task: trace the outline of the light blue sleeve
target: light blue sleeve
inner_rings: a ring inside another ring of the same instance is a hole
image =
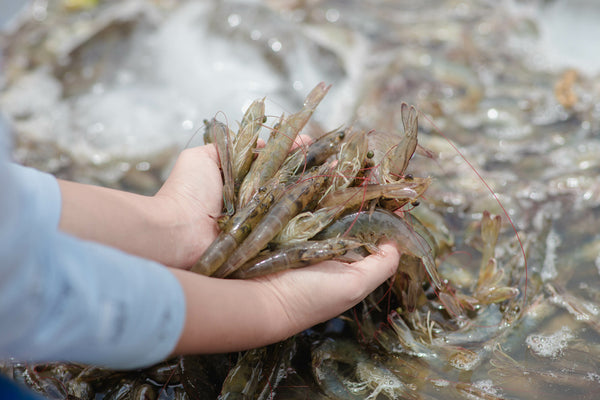
[[[56,179],[51,175],[10,163],[0,148],[0,359],[11,357],[27,361],[70,361],[100,365],[117,369],[126,369],[147,366],[162,360],[172,352],[183,330],[185,307],[183,290],[173,274],[161,265],[94,242],[84,241],[58,231],[61,205],[60,191]]]

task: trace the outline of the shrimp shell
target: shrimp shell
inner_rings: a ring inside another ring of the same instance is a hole
[[[215,143],[220,163],[221,170],[223,175],[223,206],[227,215],[233,215],[235,211],[235,206],[236,200],[234,188],[233,161],[233,151],[232,136],[228,127],[214,118],[207,124],[207,129],[205,135],[208,135]]]
[[[222,232],[218,236],[205,251],[200,258],[191,269],[194,272],[210,276],[227,260],[227,258],[241,242],[245,239],[260,220],[283,191],[282,185],[270,186],[261,187],[248,204],[229,219],[222,228]]]
[[[382,209],[376,209],[372,211],[361,211],[349,214],[337,220],[317,235],[314,239],[323,239],[342,236],[355,237],[364,242],[376,245],[384,240],[390,240],[395,243],[399,251],[415,256],[421,259],[433,285],[438,289],[442,289],[443,285],[436,266],[431,247],[425,238],[418,233],[404,219],[393,213]]]
[[[214,277],[225,277],[232,273],[257,254],[271,241],[292,218],[310,205],[315,203],[321,193],[323,187],[329,179],[329,165],[324,165],[310,173],[284,193],[281,197],[271,208],[240,246],[233,252],[225,263],[215,272]]]
[[[247,109],[243,117],[234,143],[233,152],[233,173],[235,185],[238,190],[243,180],[251,167],[254,155],[253,151],[256,147],[257,141],[262,123],[265,122],[265,108],[264,99],[255,100]]]
[[[272,134],[269,140],[256,159],[252,164],[248,173],[244,179],[240,188],[239,197],[239,204],[243,205],[249,200],[256,190],[274,176],[286,158],[296,137],[306,124],[312,115],[316,108],[328,91],[330,87],[321,82],[311,91],[305,100],[303,108],[295,114],[283,119],[279,126]]]
[[[411,179],[403,179],[395,183],[381,184],[371,184],[363,186],[344,188],[328,193],[319,203],[320,207],[344,206],[345,209],[352,209],[362,204],[378,198],[394,199],[398,201],[398,208],[409,202],[418,198],[427,190],[431,182],[431,178],[413,178]]]
[[[275,250],[261,253],[257,256],[247,262],[230,276],[234,278],[246,279],[265,275],[289,269],[297,268],[315,264],[319,262],[332,259],[343,255],[348,251],[362,246],[362,242],[354,239],[344,238],[334,238],[318,241],[307,241],[295,244],[280,247]]]

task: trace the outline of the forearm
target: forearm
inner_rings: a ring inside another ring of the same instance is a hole
[[[62,203],[59,229],[80,238],[105,244],[139,256],[157,261],[167,265],[180,266],[176,260],[186,260],[185,252],[190,250],[178,243],[181,236],[182,226],[169,216],[169,209],[160,201],[155,198],[102,187],[58,180],[62,199]]]
[[[268,302],[269,296],[262,292],[260,285],[253,281],[229,280],[210,278],[182,270],[172,269],[173,274],[177,277],[183,289],[186,300],[186,320],[183,332],[175,349],[174,354],[213,353],[220,353],[250,349],[276,342],[294,333],[290,330],[285,330],[283,320],[273,305]]]

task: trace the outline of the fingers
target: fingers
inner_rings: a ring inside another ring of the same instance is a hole
[[[208,144],[200,146],[192,147],[186,149],[181,152],[180,158],[184,160],[187,163],[200,163],[205,162],[207,158],[212,161],[215,165],[219,166],[219,160],[217,150],[215,144]]]
[[[400,255],[397,249],[391,244],[382,244],[379,248],[379,252],[371,255],[361,260],[348,265],[348,268],[353,269],[360,273],[364,279],[361,283],[363,284],[366,292],[365,296],[374,290],[387,279],[394,275],[398,267]]]
[[[400,255],[397,249],[392,244],[384,244],[380,246],[380,251],[365,258],[359,261],[349,264],[333,261],[326,262],[312,267],[316,269],[321,268],[326,271],[335,275],[336,282],[330,284],[335,285],[337,294],[344,305],[342,312],[358,303],[389,278],[394,275],[398,267]]]
[[[265,292],[273,311],[273,315],[281,315],[277,320],[279,334],[282,338],[334,317],[353,307],[387,279],[395,273],[399,260],[399,254],[393,245],[382,245],[379,253],[369,256],[362,260],[351,264],[334,261],[327,261],[311,266],[282,272],[254,279]]]

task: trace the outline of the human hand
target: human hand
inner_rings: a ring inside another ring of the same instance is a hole
[[[206,249],[218,235],[219,229],[216,220],[222,211],[222,194],[223,186],[216,147],[210,143],[209,145],[186,149],[180,155],[169,177],[154,198],[158,205],[159,213],[165,216],[164,223],[171,226],[170,245],[172,249],[168,251],[169,259],[156,260],[170,266],[179,267],[189,267],[195,263]],[[303,135],[299,135],[292,148],[302,145],[305,146],[311,143],[310,137]],[[259,138],[258,145],[259,149],[264,146],[264,142]]]
[[[170,175],[161,188],[153,198],[160,213],[164,215],[164,223],[170,226],[169,244],[171,249],[169,259],[162,262],[168,265],[176,267],[190,267],[218,235],[218,226],[215,219],[221,214],[222,202],[222,183],[217,152],[214,144],[185,149],[179,156]]]
[[[186,320],[184,330],[174,351],[175,354],[207,353],[229,352],[259,347],[279,341],[338,315],[358,303],[379,285],[395,273],[399,260],[399,255],[395,247],[385,244],[380,246],[381,251],[351,264],[334,261],[327,261],[307,267],[284,271],[268,276],[247,280],[223,279],[212,278],[179,269],[171,269],[183,287],[186,300]]]
[[[360,261],[349,264],[337,261],[327,261],[311,266],[244,281],[216,279],[194,274],[187,271],[173,270],[174,274],[178,277],[186,294],[186,326],[175,351],[177,354],[201,352],[225,352],[253,348],[278,341],[338,315],[358,303],[378,286],[395,273],[400,257],[394,246],[383,244],[380,253],[371,255]],[[191,248],[189,260],[194,262],[219,233],[214,217],[220,214],[222,205],[221,192],[222,185],[215,146],[205,146],[184,151],[179,158],[171,175],[156,197],[175,211],[176,218],[189,234],[188,238],[178,240]],[[299,141],[307,142],[307,137],[299,137]],[[196,238],[196,243],[187,242]]]
[[[279,315],[282,332],[281,339],[336,316],[349,309],[361,301],[387,279],[394,275],[397,269],[400,257],[397,248],[390,244],[382,244],[379,248],[379,252],[368,256],[362,260],[351,263],[346,263],[332,260],[319,263],[312,266],[290,270],[283,273],[264,276],[254,280],[263,287],[267,296],[273,297],[274,315]]]

